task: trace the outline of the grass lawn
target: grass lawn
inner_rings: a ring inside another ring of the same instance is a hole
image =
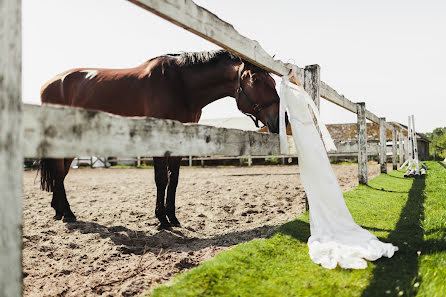
[[[391,259],[383,258],[369,264],[368,268],[363,270],[325,269],[311,261],[306,243],[310,233],[307,214],[280,227],[275,235],[269,239],[255,240],[239,245],[228,251],[220,253],[213,259],[175,278],[169,286],[160,286],[148,295],[153,296],[416,296],[446,296],[446,165],[439,162],[426,162],[430,168],[426,178],[412,179],[404,179],[402,171],[393,171],[388,174],[382,174],[369,182],[369,186],[361,186],[344,194],[346,202],[356,222],[372,232],[382,240],[398,246],[400,250]]]

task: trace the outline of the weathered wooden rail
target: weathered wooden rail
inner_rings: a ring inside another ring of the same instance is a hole
[[[173,121],[150,119],[132,119],[119,117],[100,112],[94,112],[65,107],[39,107],[21,104],[21,1],[11,0],[2,0],[0,4],[0,190],[0,296],[20,296],[22,291],[21,251],[22,203],[22,174],[24,157],[69,157],[79,155],[150,155],[154,156],[175,155],[209,155],[214,154],[235,156],[240,155],[279,155],[278,136],[195,125],[186,125]],[[166,19],[212,42],[268,71],[281,76],[289,73],[290,69],[294,70],[298,80],[317,103],[321,97],[350,111],[358,114],[360,169],[367,168],[367,141],[365,125],[366,118],[381,125],[382,130],[389,128],[379,117],[366,110],[364,103],[354,103],[320,80],[320,66],[310,65],[303,68],[276,60],[263,50],[259,43],[240,35],[233,27],[210,12],[196,5],[190,0],[128,0],[133,3]],[[367,183],[367,174],[360,170],[360,183]]]
[[[23,126],[24,136],[24,156],[28,158],[55,157],[72,157],[80,155],[119,156],[157,156],[220,155],[234,156],[245,155],[266,155],[279,154],[279,136],[275,134],[269,134],[233,129],[220,128],[195,124],[185,125],[177,121],[151,118],[128,118],[97,111],[90,111],[78,108],[66,107],[25,105]]]

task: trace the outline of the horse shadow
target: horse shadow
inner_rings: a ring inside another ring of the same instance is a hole
[[[69,231],[78,231],[83,234],[97,234],[103,239],[109,238],[118,248],[118,250],[124,254],[131,254],[142,255],[146,253],[151,253],[158,254],[161,249],[176,252],[187,252],[200,250],[210,246],[228,247],[258,238],[265,238],[273,235],[278,226],[271,225],[267,225],[242,231],[231,232],[203,238],[199,238],[192,236],[186,234],[186,229],[190,231],[194,231],[192,228],[176,228],[168,230],[161,230],[138,231],[132,230],[123,226],[106,226],[94,222],[82,221],[78,221],[66,224]]]

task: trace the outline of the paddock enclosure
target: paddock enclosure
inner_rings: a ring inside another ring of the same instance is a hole
[[[245,155],[258,156],[279,155],[279,135],[274,135],[197,125],[184,125],[178,122],[148,118],[125,118],[104,113],[66,107],[48,106],[33,106],[22,103],[21,92],[21,1],[5,0],[0,2],[0,99],[0,193],[2,203],[0,212],[0,296],[20,296],[22,292],[22,266],[22,225],[26,229],[26,212],[24,224],[22,220],[23,208],[23,158],[57,158],[83,155],[88,156],[206,156],[213,155],[236,156]],[[366,119],[379,124],[381,139],[381,172],[387,172],[386,158],[385,129],[391,129],[396,140],[398,131],[386,123],[384,119],[365,109],[365,103],[356,103],[344,97],[320,79],[320,66],[310,65],[303,68],[276,60],[263,50],[260,44],[241,35],[229,24],[189,0],[130,0],[135,4],[185,29],[206,39],[272,73],[280,76],[287,75],[291,69],[318,106],[321,97],[358,115],[358,175],[360,183],[366,184],[368,179],[367,154],[367,142]],[[132,237],[125,235],[127,229],[112,224],[107,226],[107,220],[114,221],[105,211],[99,216],[105,220],[79,228],[98,228],[107,234],[109,226],[123,240],[128,237],[137,240],[138,232]],[[69,225],[40,221],[30,225],[41,224],[40,233],[64,240],[64,244],[71,245],[74,250],[78,243],[58,234],[51,234],[50,228],[61,228],[69,232]],[[73,231],[81,242],[88,236],[100,236],[101,232],[85,234],[79,231]],[[23,239],[26,257],[27,245],[32,245],[33,238]],[[394,145],[393,164],[396,168],[396,145]],[[94,203],[87,194],[84,203]],[[286,186],[298,186],[295,179]],[[72,273],[63,269],[59,270],[62,275]],[[103,275],[105,283],[108,278],[112,281],[111,275]],[[261,221],[261,214],[252,219]],[[200,215],[194,208],[192,215]],[[57,252],[48,250],[48,256]],[[25,193],[29,190],[25,182]],[[163,233],[154,236],[162,237]],[[25,181],[29,178],[25,173]],[[93,195],[93,189],[88,193]]]
[[[114,296],[138,296],[156,285],[169,281],[174,275],[197,265],[234,245],[254,239],[268,237],[279,226],[305,212],[304,191],[298,180],[299,170],[297,166],[280,166],[226,167],[213,168],[182,168],[177,198],[178,216],[184,227],[161,231],[157,229],[158,222],[154,215],[156,188],[152,169],[74,169],[67,178],[67,191],[78,216],[78,222],[67,224],[58,224],[47,214],[52,210],[49,204],[50,194],[40,190],[39,183],[34,182],[36,171],[27,171],[24,175],[24,217],[23,242],[24,296],[89,296],[93,295]],[[333,165],[343,191],[357,187],[357,165]],[[372,165],[369,172],[370,179],[380,173],[379,165]],[[121,183],[122,179],[130,182]]]

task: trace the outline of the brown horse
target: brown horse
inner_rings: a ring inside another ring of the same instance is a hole
[[[259,119],[274,133],[278,133],[279,99],[273,78],[265,71],[223,50],[206,52],[171,54],[154,58],[134,68],[124,69],[110,69],[82,68],[70,70],[58,75],[43,86],[41,92],[41,103],[60,104],[107,112],[123,116],[143,116],[176,120],[186,123],[199,121],[203,107],[212,102],[226,96],[235,97],[239,110],[251,117],[257,123]],[[175,197],[178,180],[181,157],[154,157],[155,180],[157,188],[157,195],[155,215],[159,219],[162,228],[181,225],[175,215]],[[53,193],[51,205],[56,210],[55,220],[74,221],[77,219],[70,208],[64,186],[64,179],[69,170],[72,158],[63,159],[42,159],[40,163],[42,189]]]

